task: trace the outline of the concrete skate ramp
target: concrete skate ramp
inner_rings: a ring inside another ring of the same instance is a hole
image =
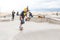
[[[22,32],[18,33],[13,39],[14,40],[60,40],[60,29],[48,29],[50,30],[45,30],[33,32],[28,33]]]

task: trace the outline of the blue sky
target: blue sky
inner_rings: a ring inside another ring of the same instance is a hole
[[[0,11],[4,11],[4,12],[8,11],[17,10],[17,11],[22,10],[26,7],[29,6],[29,9],[32,10],[37,9],[35,10],[44,9],[50,9],[55,8],[53,9],[57,8],[60,8],[60,0],[0,0]]]

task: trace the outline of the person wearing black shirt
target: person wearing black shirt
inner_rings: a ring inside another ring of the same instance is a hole
[[[13,9],[12,14],[12,20],[14,20],[15,13]]]
[[[22,30],[23,29],[22,24],[26,23],[25,22],[24,20],[26,19],[26,21],[32,17],[33,17],[31,12],[28,12],[30,11],[26,8],[25,7],[24,11],[21,12],[20,17],[20,22],[21,20],[20,25],[20,30]],[[28,14],[29,14],[29,15],[28,16]],[[25,17],[26,17],[26,18],[25,19]]]
[[[26,16],[27,12],[27,8],[26,8],[21,12],[20,17],[20,22],[21,20],[20,25],[20,30],[22,30],[23,29],[22,24],[26,23],[24,21],[24,17]]]

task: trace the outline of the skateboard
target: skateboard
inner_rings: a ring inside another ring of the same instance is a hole
[[[24,30],[23,29],[23,27],[20,27],[20,31]]]

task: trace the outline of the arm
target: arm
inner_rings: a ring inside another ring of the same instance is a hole
[[[20,16],[20,20],[22,20],[23,12],[21,12]]]

